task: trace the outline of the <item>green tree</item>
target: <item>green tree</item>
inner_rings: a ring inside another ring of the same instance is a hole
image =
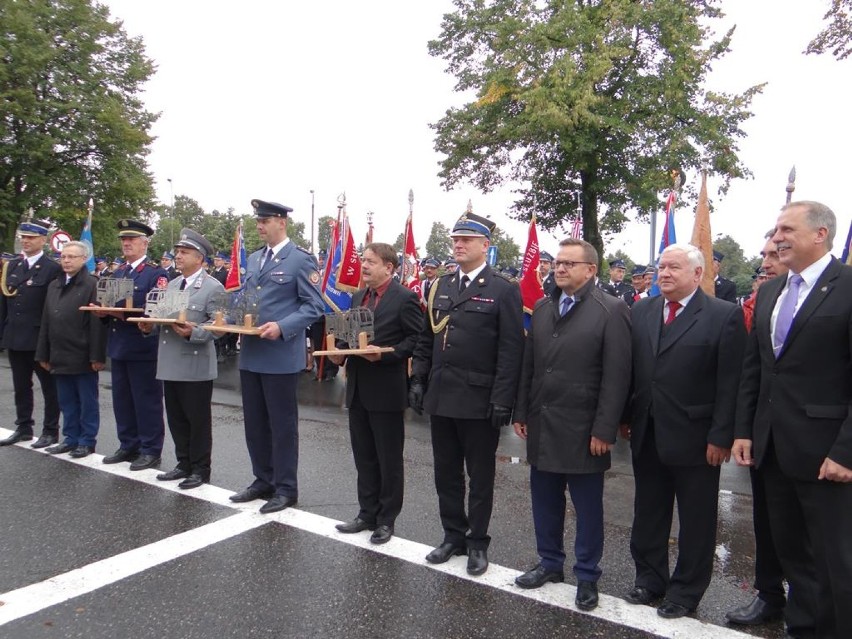
[[[334,217],[326,215],[327,216],[321,216],[318,220],[317,245],[319,249],[324,249],[328,252],[331,239],[332,224],[336,221]]]
[[[625,278],[628,282],[633,268],[636,264],[623,250],[619,249],[614,253],[608,253],[602,262],[599,274],[600,281],[609,282],[610,280],[610,271],[609,262],[620,259],[625,263]]]
[[[107,7],[89,0],[30,0],[26,2],[0,1],[0,211],[0,238],[5,248],[11,247],[18,218],[32,206],[37,216],[49,217],[77,237],[83,225],[88,197],[94,198],[93,234],[95,247],[115,244],[115,220],[153,209],[153,186],[146,162],[151,140],[149,129],[158,116],[145,110],[140,94],[143,84],[154,73],[154,65],[146,56],[141,38],[129,38],[119,21],[111,21]]]
[[[450,229],[443,224],[437,221],[433,223],[429,237],[426,243],[426,255],[441,260],[443,260],[452,255],[452,241],[450,237]]]
[[[405,239],[405,233],[400,233],[393,245],[393,246],[399,254],[403,251],[403,247]]]
[[[436,125],[435,149],[445,156],[439,174],[446,189],[466,179],[485,192],[511,181],[521,185],[512,211],[521,220],[535,214],[542,228],[551,230],[575,214],[579,194],[585,238],[602,253],[602,233],[619,231],[631,207],[641,216],[661,208],[661,193],[671,187],[670,168],[704,166],[723,178],[723,191],[732,178],[750,175],[737,156],[742,123],[752,115],[747,108],[763,85],[753,86],[737,96],[704,89],[706,72],[729,48],[733,29],[716,41],[710,40],[714,19],[720,17],[719,0],[669,0],[649,3],[632,0],[582,0],[577,2],[517,0],[454,0],[456,11],[444,16],[440,38],[429,43],[430,53],[445,60],[459,92],[475,92],[478,97],[460,108],[451,108]]]
[[[496,228],[491,235],[491,245],[497,246],[497,263],[504,266],[517,265],[521,252],[520,248],[511,237],[500,229]]]
[[[751,291],[752,277],[755,268],[759,265],[759,258],[746,258],[740,245],[730,235],[720,235],[713,243],[713,250],[725,255],[720,266],[720,275],[735,282],[738,296],[748,295]]]
[[[829,22],[809,44],[805,52],[809,54],[821,54],[829,52],[840,61],[852,54],[852,0],[831,0],[831,6],[823,19]]]

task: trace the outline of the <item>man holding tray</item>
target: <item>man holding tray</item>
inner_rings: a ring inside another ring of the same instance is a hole
[[[165,405],[169,428],[175,444],[177,466],[173,470],[157,475],[159,481],[182,480],[178,487],[182,489],[195,488],[210,481],[212,441],[212,419],[211,406],[213,381],[217,376],[217,364],[213,333],[197,326],[213,319],[218,295],[224,291],[223,285],[203,268],[207,256],[213,253],[213,247],[204,236],[188,228],[183,228],[175,245],[175,264],[180,275],[169,282],[165,295],[174,295],[181,291],[190,292],[182,320],[175,323],[158,325],[142,321],[139,326],[143,333],[155,335],[158,344],[157,379],[163,381]]]
[[[244,334],[241,341],[240,369],[246,439],[255,481],[243,491],[229,497],[234,502],[246,502],[258,499],[270,500],[259,510],[265,514],[283,510],[297,503],[298,427],[297,383],[307,357],[305,330],[324,313],[324,305],[320,292],[320,278],[315,258],[307,251],[295,245],[287,236],[287,221],[291,208],[280,204],[254,199],[251,203],[255,211],[257,230],[265,246],[248,257],[245,281],[245,289],[256,291],[258,298],[257,335]]]

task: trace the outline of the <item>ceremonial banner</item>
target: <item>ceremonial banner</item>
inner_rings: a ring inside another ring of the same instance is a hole
[[[658,266],[661,253],[668,246],[677,242],[674,221],[674,215],[677,198],[677,192],[673,188],[667,199],[665,209],[665,218],[663,227],[656,262]],[[661,294],[657,282],[657,271],[655,268],[651,286],[649,290],[649,296],[655,296]]]
[[[93,241],[91,227],[92,223],[93,199],[90,198],[88,204],[87,220],[86,221],[80,235],[80,241],[87,245],[89,253],[89,257],[85,265],[90,273],[94,273],[96,268],[95,263]]]
[[[712,266],[713,252],[710,222],[709,201],[707,194],[706,179],[706,172],[702,172],[702,180],[696,212],[691,244],[699,249],[704,256],[705,264],[701,287],[705,294],[715,297],[715,290],[714,275]]]
[[[338,268],[336,283],[338,289],[352,293],[356,292],[361,286],[361,269],[360,258],[354,244],[354,239],[350,230],[348,218],[344,208],[342,215],[342,231],[341,235],[342,239],[341,244],[342,249],[341,258]]]
[[[346,213],[341,209],[338,220],[332,232],[332,241],[326,265],[326,270],[322,293],[328,312],[345,312],[351,307],[352,293],[357,289],[357,285],[353,287],[349,284],[356,276],[360,284],[360,262],[352,244],[351,248],[347,251],[347,243],[351,243],[351,236],[347,239],[349,235]],[[351,263],[354,255],[355,264]],[[354,268],[357,263],[357,274]]]
[[[523,304],[525,329],[528,330],[532,312],[536,302],[544,296],[539,270],[540,260],[540,251],[534,214],[529,225],[528,239],[524,255],[520,280],[520,286]]]
[[[242,220],[240,220],[236,229],[231,252],[231,265],[226,278],[225,287],[225,291],[233,291],[241,289],[244,283],[244,276],[246,271],[247,261],[243,235]]]
[[[403,258],[401,280],[404,285],[413,291],[422,299],[420,272],[420,266],[415,243],[413,236],[412,223],[412,214],[410,213],[407,219],[405,228],[404,239]]]
[[[572,220],[572,224],[571,229],[570,236],[575,239],[582,239],[583,231],[583,226],[582,217],[577,217]]]

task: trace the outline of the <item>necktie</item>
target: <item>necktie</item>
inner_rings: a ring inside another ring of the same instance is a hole
[[[29,269],[29,261],[26,259],[24,259],[23,262],[23,269],[24,273],[27,273]]]
[[[561,301],[561,305],[560,316],[564,317],[572,307],[574,303],[573,297],[567,297]]]
[[[430,286],[431,288],[431,282],[427,280],[424,285],[424,299],[428,300],[429,296]]]
[[[637,300],[641,299],[641,294],[637,292],[634,292],[633,299],[634,302],[639,301]]]
[[[263,263],[262,261],[261,268],[265,266],[272,258],[273,256],[273,252],[271,248],[268,248],[264,256]]]
[[[187,283],[187,282],[186,278],[184,278],[180,285],[180,289],[178,290],[182,291],[185,290]]]
[[[774,342],[776,358],[780,355],[794,318],[794,312],[798,299],[800,286],[804,279],[798,274],[793,274],[790,278],[788,284],[788,290],[777,315],[774,336]]]
[[[460,280],[460,286],[459,291],[462,292],[465,290],[467,286],[470,281],[470,279],[467,275],[463,275]]]
[[[665,320],[665,325],[669,325],[675,320],[677,311],[681,308],[682,305],[679,302],[673,301],[667,303],[668,309],[668,314]]]

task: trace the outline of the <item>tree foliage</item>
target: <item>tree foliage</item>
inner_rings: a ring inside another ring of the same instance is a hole
[[[852,52],[852,0],[831,0],[831,7],[823,17],[828,23],[823,29],[808,45],[805,53],[814,54],[821,54],[829,52],[839,60],[847,58]]]
[[[323,249],[328,251],[331,238],[332,225],[335,221],[334,217],[327,215],[319,217],[318,222],[318,226],[317,243],[318,249]]]
[[[4,0],[0,1],[0,187],[0,238],[7,249],[12,245],[15,226],[23,213],[32,207],[36,216],[52,218],[76,237],[82,228],[90,196],[95,200],[93,231],[96,245],[115,235],[115,220],[152,210],[153,189],[145,158],[152,139],[148,131],[157,116],[145,110],[139,91],[154,71],[154,65],[146,56],[141,38],[129,38],[119,22],[111,21],[107,7],[88,0]]]
[[[507,234],[497,227],[492,233],[490,244],[497,247],[497,261],[499,265],[506,266],[517,266],[519,259],[521,250],[517,243]]]
[[[752,277],[755,273],[755,269],[760,265],[761,261],[759,257],[746,258],[742,248],[736,240],[728,235],[720,235],[713,243],[713,250],[723,254],[724,258],[720,266],[720,275],[735,282],[738,296],[748,295],[751,291]]]
[[[478,98],[459,108],[450,108],[436,125],[435,149],[445,155],[439,174],[446,189],[466,179],[485,192],[508,183],[520,184],[513,212],[521,220],[535,214],[541,227],[550,230],[575,214],[578,193],[582,208],[584,235],[602,254],[602,233],[620,231],[630,209],[641,215],[662,208],[662,193],[671,186],[670,168],[707,166],[710,173],[722,176],[724,190],[732,179],[750,174],[737,155],[743,122],[750,117],[749,104],[762,85],[751,87],[739,95],[712,92],[703,87],[710,65],[729,49],[733,29],[714,42],[709,38],[713,19],[720,17],[719,0],[659,0],[651,3],[631,0],[454,0],[456,11],[444,16],[440,38],[429,43],[430,53],[445,60],[459,92],[475,92]]]
[[[431,231],[428,239],[426,243],[426,256],[433,257],[441,261],[452,255],[452,241],[450,237],[450,229],[440,222],[435,221],[432,225]]]

